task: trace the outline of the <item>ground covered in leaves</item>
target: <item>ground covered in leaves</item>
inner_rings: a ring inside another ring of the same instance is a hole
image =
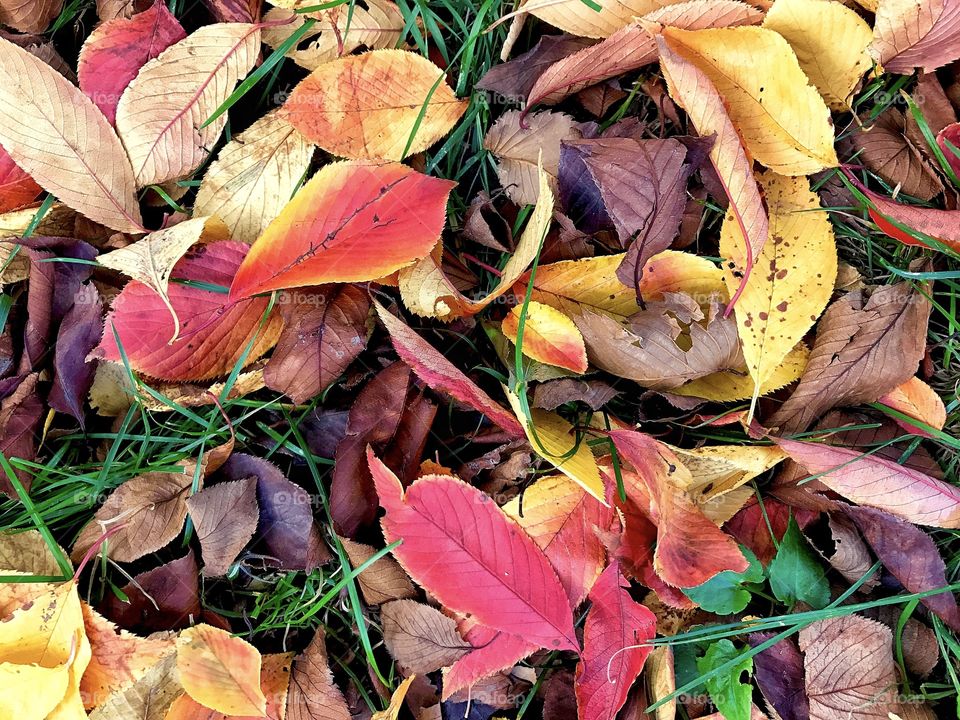
[[[960,232],[960,4],[951,0],[687,0],[531,0],[521,3],[463,0],[202,0],[0,0],[0,720],[264,718],[299,720],[677,719],[922,720],[960,716],[960,489],[958,485]]]

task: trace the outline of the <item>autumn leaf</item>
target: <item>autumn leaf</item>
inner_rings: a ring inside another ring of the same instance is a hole
[[[355,56],[346,56],[321,65],[295,88],[281,110],[281,115],[307,138],[329,152],[344,158],[362,160],[382,159],[399,161],[411,154],[425,150],[446,134],[465,111],[466,106],[443,81],[444,73],[423,56],[403,50],[381,49]]]
[[[350,282],[372,280],[385,276],[425,256],[436,243],[444,224],[446,198],[455,183],[426,176],[398,163],[339,162],[326,165],[304,185],[258,238],[232,280],[230,298],[236,300],[272,290],[335,282]]]
[[[21,208],[33,202],[42,191],[41,187],[32,179],[28,173],[18,166],[7,152],[0,147],[0,213],[4,213]]]
[[[510,634],[480,624],[468,616],[458,622],[458,632],[468,644],[470,651],[453,662],[451,666],[443,670],[443,689],[441,699],[446,700],[465,690],[472,691],[474,687],[484,679],[508,670],[538,650],[538,645],[519,635]]]
[[[839,164],[833,147],[834,137],[829,111],[815,88],[810,85],[787,41],[771,30],[751,27],[688,31],[664,27],[662,34],[669,48],[702,71],[724,99],[730,118],[743,140],[744,146],[759,162],[782,175],[805,175]]]
[[[578,717],[584,720],[613,720],[625,702],[631,685],[639,675],[652,647],[644,644],[656,635],[656,618],[650,610],[633,600],[627,591],[628,583],[624,580],[617,563],[612,563],[602,574],[590,593],[591,606],[584,628],[584,648],[577,669],[575,687],[578,709]]]
[[[591,39],[581,38],[566,34],[559,35],[544,35],[539,39],[534,47],[506,62],[492,67],[475,83],[473,87],[495,93],[503,97],[526,98],[540,77],[554,64],[578,51],[594,44]]]
[[[389,0],[366,0],[365,4],[348,7],[338,6],[314,13],[293,12],[279,5],[264,13],[263,43],[275,49],[301,28],[309,18],[317,20],[316,24],[303,35],[301,41],[287,50],[286,55],[299,65],[311,71],[361,47],[376,49],[395,47],[404,28],[404,18],[397,5]],[[311,4],[300,4],[306,7]]]
[[[160,54],[163,50],[186,37],[185,31],[164,3],[156,1],[145,10],[129,18],[121,17],[104,22],[94,29],[84,42],[79,54],[77,73],[80,88],[101,110],[111,124],[115,122],[117,104],[123,92],[145,64]]]
[[[252,244],[281,211],[294,194],[309,166],[315,148],[299,132],[280,118],[277,112],[271,112],[261,118],[243,132],[238,134],[222,148],[203,176],[194,205],[194,215],[210,215],[220,217],[229,229],[229,238]]]
[[[228,715],[249,715],[264,717],[266,708],[266,699],[260,687],[261,655],[252,645],[220,629],[204,624],[200,624],[182,631],[177,639],[177,668],[181,683],[191,698],[204,706]]]
[[[632,21],[634,17],[644,15],[657,9],[662,5],[652,0],[618,0],[614,2],[603,0],[591,6],[577,0],[528,0],[521,7],[521,11],[529,13],[543,21],[566,32],[583,37],[607,37]]]
[[[123,627],[133,630],[147,632],[160,630],[164,631],[189,627],[193,619],[201,616],[199,590],[199,570],[193,551],[189,550],[184,556],[136,575],[120,589],[124,600],[113,594],[105,598],[102,608],[104,615]]]
[[[775,31],[786,39],[795,53],[801,68],[832,109],[846,110],[851,95],[865,73],[872,68],[872,60],[866,50],[874,37],[870,27],[854,10],[831,0],[776,0],[764,18],[762,27]]]
[[[357,576],[357,581],[365,601],[371,605],[380,605],[397,600],[416,596],[417,592],[409,578],[396,561],[388,555],[377,559]],[[359,567],[371,559],[378,552],[375,548],[340,537],[340,541],[353,567]]]
[[[47,64],[7,40],[0,39],[0,65],[11,80],[0,88],[0,103],[18,111],[0,118],[0,143],[16,164],[25,170],[43,188],[80,213],[115,230],[134,233],[143,231],[141,215],[135,193],[134,173],[119,138],[101,112],[83,93]],[[68,117],[70,122],[60,122],[55,119]]]
[[[849,293],[829,306],[820,321],[810,359],[798,385],[790,397],[766,423],[771,427],[779,427],[781,432],[793,432],[806,429],[815,419],[833,407],[874,401],[912,376],[925,350],[926,326],[931,306],[925,296],[908,282],[876,289],[866,301],[862,292]]]
[[[104,338],[95,353],[106,360],[121,361],[120,344],[131,368],[146,375],[164,380],[204,380],[227,374],[242,356],[250,364],[276,343],[281,323],[276,314],[271,314],[261,326],[268,303],[267,297],[230,301],[225,293],[183,283],[175,283],[168,288],[169,303],[180,320],[180,332],[175,341],[169,342],[175,331],[174,321],[163,300],[152,287],[136,281],[128,284],[114,300],[112,308],[105,321]],[[201,282],[207,285],[229,287],[249,250],[246,245],[232,241],[223,241],[200,246],[187,253],[174,267],[171,274],[176,279]]]
[[[461,613],[469,613],[481,623],[508,633],[521,634],[528,640],[549,648],[578,650],[579,646],[573,630],[571,609],[559,580],[540,549],[479,490],[448,476],[426,476],[415,481],[406,491],[385,465],[368,450],[368,458],[381,504],[388,512],[381,522],[387,542],[402,538],[404,542],[394,550],[394,555],[417,582],[425,587],[447,607]],[[444,556],[444,562],[437,563],[437,555]],[[476,530],[482,525],[483,534]]]
[[[226,124],[226,115],[221,115],[209,124],[204,125],[255,63],[260,45],[260,30],[258,26],[241,23],[221,23],[203,26],[184,39],[172,45],[142,67],[121,96],[116,111],[116,127],[132,163],[138,187],[162,183],[186,177],[204,162]]]
[[[933,388],[918,378],[914,376],[877,400],[877,401],[898,412],[920,421],[924,425],[941,431],[946,423],[947,414],[943,401]],[[934,437],[929,430],[914,425],[904,418],[894,417],[898,424],[908,432],[925,437]]]
[[[468,651],[469,647],[458,633],[456,621],[431,606],[409,600],[397,600],[381,606],[381,616],[384,632],[384,641],[392,657],[408,671],[423,674],[430,673],[452,664]]]
[[[22,0],[3,0],[0,4],[0,23],[14,28],[24,33],[43,33],[62,10],[64,0],[36,0],[32,2],[22,2]]]
[[[176,653],[170,653],[147,670],[145,674],[131,685],[115,691],[88,716],[93,720],[116,720],[120,718],[136,718],[140,720],[165,720],[166,713],[177,698],[184,693],[176,674]]]
[[[200,542],[204,566],[203,571],[205,576],[216,577],[225,575],[237,556],[253,535],[257,526],[259,511],[256,500],[257,478],[251,477],[238,481],[218,484],[205,488],[186,499],[186,506]]]
[[[350,720],[352,716],[341,692],[336,685],[329,667],[324,632],[322,627],[317,630],[306,649],[295,657],[291,670],[290,684],[288,692],[286,714],[287,720]]]
[[[758,176],[766,201],[769,216],[768,237],[759,255],[753,258],[756,268],[744,285],[735,309],[738,331],[746,364],[755,385],[754,398],[758,397],[763,383],[767,382],[789,353],[802,339],[829,302],[836,278],[837,254],[832,228],[826,213],[820,210],[819,201],[804,178],[788,178],[768,171]],[[733,214],[728,212],[721,230],[720,254],[729,260],[722,265],[725,281],[730,292],[735,293],[747,271],[748,259],[745,255],[745,241]]]
[[[582,336],[572,320],[561,312],[541,303],[531,301],[526,307],[522,348],[524,354],[536,361],[570,370],[580,375],[587,371],[587,358]],[[517,343],[522,306],[514,306],[504,319],[500,329],[512,343]]]
[[[955,0],[921,0],[917,3],[904,0],[881,0],[877,5],[873,41],[871,52],[879,63],[889,72],[911,74],[916,67],[929,72],[960,57],[960,35],[957,31],[960,18]]]

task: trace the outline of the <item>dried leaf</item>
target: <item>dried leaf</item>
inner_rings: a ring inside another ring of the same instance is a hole
[[[481,683],[484,679],[509,670],[522,660],[538,650],[538,645],[530,642],[524,637],[503,632],[480,624],[471,618],[466,618],[458,623],[459,632],[471,647],[470,652],[458,659],[443,672],[443,689],[441,700],[448,700],[457,693],[467,690],[472,691],[475,685]]]
[[[904,0],[881,0],[876,8],[874,39],[871,52],[886,71],[910,75],[915,67],[929,72],[960,57],[960,8],[954,0],[921,0],[915,3]]]
[[[443,82],[443,71],[425,58],[415,53],[402,50],[382,49],[354,56],[342,57],[320,66],[297,86],[283,106],[282,115],[310,141],[333,154],[350,159],[367,160],[376,159],[399,160],[428,148],[449,132],[466,109],[466,102],[457,99],[452,89]]]
[[[110,697],[90,714],[91,720],[165,720],[166,714],[173,702],[184,692],[176,673],[176,655],[171,653],[152,666],[144,675],[131,686],[115,691]]]
[[[260,688],[261,655],[252,645],[220,629],[204,624],[200,624],[182,631],[177,640],[177,669],[182,684],[189,695],[200,704],[228,715],[250,715],[264,717],[266,708],[266,699]]]
[[[903,192],[923,200],[929,200],[944,189],[936,173],[905,134],[905,122],[903,114],[895,108],[890,108],[876,118],[872,126],[862,129],[851,136],[851,141],[857,153],[857,160],[892,185],[899,185]]]
[[[754,656],[754,677],[769,707],[777,712],[782,720],[810,720],[809,703],[805,692],[804,669],[804,659],[793,639],[783,639]],[[774,633],[751,633],[748,637],[748,641],[753,648],[773,637]]]
[[[47,64],[9,41],[0,39],[0,64],[10,81],[0,88],[0,104],[18,111],[0,118],[0,142],[15,162],[46,190],[56,196],[65,204],[95,221],[121,232],[142,232],[142,221],[135,193],[134,173],[120,140],[102,113],[83,93]]]
[[[0,213],[6,213],[23,207],[33,202],[42,191],[41,187],[31,178],[29,174],[17,165],[7,151],[0,148]]]
[[[219,23],[204,26],[145,64],[123,93],[116,110],[116,127],[133,165],[138,187],[163,183],[188,176],[205,161],[226,123],[226,113],[204,127],[200,128],[234,89],[235,85],[249,72],[257,58],[260,45],[260,26],[241,23]]]
[[[383,623],[384,641],[392,657],[407,671],[422,674],[430,673],[452,664],[466,653],[470,646],[458,635],[455,621],[432,607],[410,600],[397,600],[381,606],[381,618]]]
[[[14,28],[25,33],[41,33],[46,31],[51,22],[56,19],[63,6],[63,0],[1,0],[0,5],[0,23]]]
[[[663,4],[652,0],[618,0],[614,2],[603,0],[590,7],[579,0],[528,0],[522,6],[522,11],[529,13],[543,21],[566,32],[583,37],[607,37],[632,21],[634,17],[644,15],[657,9]]]
[[[234,482],[220,483],[203,489],[185,501],[200,543],[204,565],[203,572],[206,577],[217,577],[225,575],[240,552],[252,537],[257,527],[259,512],[256,497],[257,477],[251,477]]]
[[[398,163],[339,162],[326,165],[304,185],[258,238],[234,278],[230,298],[239,299],[272,290],[336,282],[366,281],[383,277],[425,256],[436,243],[444,226],[446,198],[455,183],[426,176]],[[410,203],[416,200],[416,210]]]
[[[198,579],[199,571],[192,549],[185,556],[135,576],[121,591],[126,600],[122,601],[112,594],[108,596],[103,606],[104,614],[118,624],[128,629],[146,631],[175,629],[190,626],[201,614]]]
[[[92,284],[84,283],[76,293],[73,306],[64,317],[59,328],[55,344],[54,369],[54,384],[46,400],[52,409],[71,415],[78,421],[82,429],[85,425],[85,412],[84,405],[93,382],[97,364],[86,359],[99,343],[103,333],[103,309],[99,294]]]
[[[323,629],[319,628],[304,651],[295,658],[292,668],[287,703],[287,720],[351,720],[352,716],[340,691],[335,684],[329,667]]]
[[[483,75],[474,87],[494,93],[494,99],[519,103],[525,102],[532,88],[552,65],[592,44],[591,40],[564,34],[565,35],[543,35],[532,49],[502,64],[494,66]]]
[[[372,605],[379,605],[400,599],[413,597],[418,593],[407,575],[395,560],[388,555],[380,558],[356,577],[365,601]],[[340,541],[352,565],[358,567],[373,557],[377,549],[342,537]]]
[[[946,422],[947,414],[943,401],[934,389],[916,377],[912,377],[880,398],[879,402],[896,411],[909,416],[936,430],[942,430]],[[914,425],[905,419],[894,417],[897,423],[908,432],[925,437],[933,437],[930,431]]]
[[[314,148],[299,132],[279,117],[277,112],[271,112],[261,118],[222,148],[202,178],[194,205],[194,215],[210,215],[220,217],[229,229],[229,238],[253,244],[293,196],[309,167]]]

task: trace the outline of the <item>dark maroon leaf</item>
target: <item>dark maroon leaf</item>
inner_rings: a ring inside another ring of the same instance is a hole
[[[80,423],[81,428],[85,428],[85,417],[84,406],[96,372],[96,360],[87,361],[88,354],[99,344],[103,331],[102,302],[94,284],[84,284],[77,291],[72,308],[68,311],[61,324],[57,336],[54,360],[54,381],[48,397],[48,404],[55,410],[71,415]]]
[[[479,244],[501,252],[507,252],[513,246],[512,229],[510,225],[497,210],[487,192],[481,191],[472,200],[465,214],[464,219],[463,235],[468,239]]]
[[[384,454],[382,459],[406,485],[417,477],[424,450],[437,410],[436,405],[420,394],[409,400],[407,406],[404,410],[396,432]]]
[[[494,99],[502,103],[524,104],[535,82],[551,64],[592,44],[593,40],[565,35],[543,36],[534,48],[505,63],[496,66],[487,72],[476,84],[477,88],[495,93]]]
[[[783,720],[810,720],[809,704],[805,689],[805,676],[803,656],[792,639],[784,639],[754,656],[754,676],[767,703],[772,706]],[[774,633],[758,633],[748,635],[748,641],[753,648],[773,637]]]
[[[366,460],[366,448],[369,444],[379,453],[397,432],[406,404],[407,393],[410,382],[410,370],[405,363],[398,361],[379,372],[361,391],[351,409],[346,434],[337,449],[331,487],[330,508],[338,533],[353,538],[359,529],[375,520],[379,503]]]
[[[277,466],[263,459],[241,453],[233,453],[218,473],[225,480],[240,480],[251,477],[257,478],[257,501],[259,508],[259,521],[254,549],[267,557],[267,564],[287,570],[310,570],[321,565],[332,558],[323,540],[313,515],[314,504],[311,497],[303,488],[287,479]]]
[[[48,349],[53,321],[52,314],[55,283],[55,263],[43,262],[54,257],[51,252],[23,249],[30,261],[30,275],[27,296],[27,320],[24,328],[23,353],[20,360],[20,372],[27,372],[40,367],[43,357]]]
[[[6,458],[20,458],[30,461],[35,460],[38,443],[37,434],[44,411],[43,404],[37,394],[36,388],[39,377],[37,373],[31,373],[23,378],[12,392],[0,402],[0,450]],[[12,484],[5,473],[0,473],[0,490],[13,498],[18,497]],[[17,469],[16,474],[24,488],[29,492],[32,476],[25,471]]]
[[[254,23],[259,21],[264,0],[203,0],[205,4],[215,19],[220,22]]]
[[[947,585],[944,562],[934,542],[929,535],[914,525],[877,509],[862,507],[847,506],[845,510],[854,521],[873,550],[889,572],[912,594],[941,588]],[[949,591],[924,598],[921,602],[937,614],[952,628],[960,630],[960,614],[955,595]]]
[[[568,402],[579,401],[583,402],[594,410],[598,410],[619,394],[613,386],[601,380],[584,380],[572,378],[563,378],[539,384],[534,393],[534,407],[552,410]]]
[[[198,579],[199,570],[192,549],[185,556],[135,576],[133,581],[121,588],[127,602],[112,594],[107,597],[100,609],[106,617],[124,628],[144,633],[180,629],[189,626],[199,619],[201,613]]]
[[[284,326],[276,347],[264,370],[264,378],[266,386],[284,393],[297,403],[302,404],[331,385],[364,349],[372,326],[370,317],[371,303],[368,294],[355,284],[314,288],[295,289],[282,293],[280,309],[284,320]]]

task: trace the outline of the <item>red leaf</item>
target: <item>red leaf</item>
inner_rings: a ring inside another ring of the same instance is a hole
[[[488,627],[524,637],[527,641],[552,649],[578,650],[571,609],[562,586],[542,551],[482,492],[453,477],[433,475],[418,479],[405,492],[396,476],[368,449],[368,460],[380,501],[386,512],[382,525],[386,542],[403,541],[393,552],[409,574],[450,610],[469,615]]]
[[[180,320],[180,334],[173,343],[167,341],[175,335],[173,320],[160,295],[144,283],[129,282],[115,301],[106,319],[104,337],[97,351],[104,359],[117,361],[121,359],[112,327],[116,330],[132,368],[149,376],[172,381],[203,380],[227,374],[240,358],[252,338],[257,338],[246,361],[251,362],[268,350],[276,341],[281,325],[279,318],[273,314],[261,332],[259,326],[268,302],[267,297],[231,302],[224,293],[172,282],[168,291],[170,303]],[[174,266],[173,277],[228,287],[248,248],[243,242],[223,241],[195,247]]]
[[[625,702],[632,683],[639,675],[653,646],[638,646],[656,636],[656,618],[650,610],[632,599],[626,589],[628,585],[621,575],[618,564],[614,563],[607,568],[594,586],[589,596],[592,603],[584,628],[584,646],[581,662],[578,666],[575,686],[579,720],[613,720]]]
[[[119,18],[100,24],[88,37],[81,50],[78,61],[78,79],[81,90],[101,109],[112,125],[115,121],[117,104],[122,93],[146,62],[158,56],[163,50],[186,37],[185,32],[175,17],[161,0],[156,0],[152,6],[130,18]]]
[[[442,698],[447,699],[459,691],[468,688],[480,680],[513,667],[517,663],[538,650],[539,646],[530,643],[523,637],[502,632],[466,619],[459,624],[458,628],[462,637],[474,647],[472,651],[455,661],[443,674],[443,689]]]
[[[5,213],[29,205],[40,193],[43,189],[33,180],[31,176],[17,165],[6,151],[0,148],[0,213]]]
[[[444,225],[447,196],[456,183],[423,175],[400,163],[339,162],[326,165],[302,187],[255,243],[238,271],[230,292],[231,299],[236,300],[272,290],[336,282],[368,281],[386,276],[428,254],[439,238]]]

